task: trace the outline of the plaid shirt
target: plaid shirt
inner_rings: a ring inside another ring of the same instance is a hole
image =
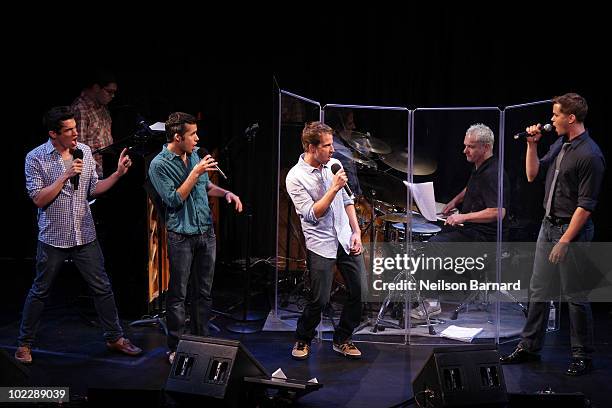
[[[113,143],[113,138],[111,132],[112,122],[110,114],[106,106],[100,104],[88,97],[83,92],[80,96],[76,98],[71,107],[75,115],[79,141],[88,145],[94,151],[108,146]],[[99,177],[103,178],[103,156],[97,153],[94,157],[96,162],[96,171]]]
[[[71,182],[67,181],[55,199],[45,207],[38,209],[38,221],[39,233],[38,240],[52,246],[62,248],[68,248],[89,243],[96,239],[95,227],[87,199],[95,192],[98,180],[94,167],[94,162],[90,148],[82,143],[76,145],[84,152],[83,167],[79,182],[79,189],[75,191]],[[63,159],[49,140],[31,151],[26,155],[25,168],[26,188],[30,197],[34,198],[44,188],[50,185],[64,174],[66,170]]]

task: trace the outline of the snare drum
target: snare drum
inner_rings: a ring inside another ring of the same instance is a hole
[[[435,224],[429,222],[419,223],[414,223],[414,221],[411,225],[411,229],[413,241],[424,242],[428,241],[434,235],[441,231],[441,227]],[[394,223],[390,225],[394,231],[397,231],[397,235],[401,237],[401,241],[405,241],[405,230],[406,224],[400,223]]]

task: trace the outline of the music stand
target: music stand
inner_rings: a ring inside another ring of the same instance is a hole
[[[235,322],[227,325],[226,329],[232,332],[246,334],[261,331],[261,327],[255,327],[253,323],[265,319],[264,315],[260,313],[249,312],[250,298],[251,274],[251,269],[252,265],[251,260],[252,222],[253,215],[251,203],[252,195],[252,187],[253,183],[249,182],[251,171],[249,164],[251,157],[254,157],[254,140],[260,125],[256,123],[246,129],[244,133],[247,141],[248,151],[246,156],[247,182],[248,189],[247,192],[246,209],[245,214],[247,218],[246,244],[245,265],[244,269],[245,279],[242,316]],[[224,150],[235,140],[235,136],[228,143]]]

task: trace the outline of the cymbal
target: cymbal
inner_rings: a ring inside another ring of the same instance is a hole
[[[408,152],[405,150],[401,151],[397,151],[387,155],[381,156],[381,160],[386,164],[395,169],[405,173],[408,173]],[[413,175],[422,176],[433,174],[437,169],[437,164],[433,159],[416,156],[415,155],[413,163]]]
[[[390,146],[382,140],[372,137],[369,133],[365,134],[353,131],[349,133],[341,133],[340,136],[348,145],[360,153],[367,156],[371,153],[384,154],[391,153],[392,150]]]
[[[407,188],[401,179],[380,171],[372,169],[363,169],[357,173],[361,189],[366,196],[370,199],[379,201],[388,205],[402,208],[406,208]]]
[[[392,152],[392,150],[390,146],[382,140],[371,136],[368,131],[365,136],[367,141],[366,144],[369,148],[371,152],[379,154],[388,154]]]
[[[377,217],[385,221],[395,223],[405,223],[420,224],[424,224],[428,221],[421,215],[417,213],[412,212],[411,214],[405,213],[392,213],[384,215]]]
[[[377,169],[377,165],[375,161],[371,160],[357,152],[346,149],[339,149],[335,150],[333,157],[337,158],[342,161],[341,158],[335,156],[339,155],[347,159],[360,164],[365,167],[373,169]]]

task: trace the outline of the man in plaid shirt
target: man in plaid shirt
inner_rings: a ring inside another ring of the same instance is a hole
[[[78,98],[74,100],[71,106],[77,123],[78,141],[87,145],[94,151],[107,147],[113,143],[113,138],[111,132],[112,122],[110,113],[107,107],[114,97],[118,89],[116,79],[111,73],[103,71],[96,71],[88,82]],[[99,177],[103,178],[103,158],[101,154],[95,154],[94,158],[96,162],[96,171]]]
[[[50,140],[27,153],[25,166],[26,187],[31,199],[38,208],[38,225],[39,229],[35,279],[25,302],[15,358],[23,363],[32,363],[31,349],[42,312],[53,282],[66,259],[72,259],[93,293],[95,306],[104,330],[107,348],[130,355],[139,355],[142,351],[123,336],[123,331],[120,325],[111,284],[104,268],[104,259],[96,237],[96,233],[87,198],[95,197],[109,190],[129,169],[131,161],[125,150],[121,153],[116,171],[106,179],[99,181],[90,147],[77,141],[78,132],[74,114],[69,106],[59,106],[51,109],[43,118]]]

